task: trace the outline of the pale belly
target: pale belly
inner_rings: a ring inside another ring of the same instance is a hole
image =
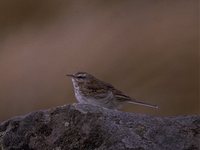
[[[111,92],[105,95],[106,96],[100,95],[102,96],[99,96],[103,98],[96,99],[92,97],[86,97],[82,95],[78,92],[75,92],[75,96],[78,102],[84,104],[88,104],[95,105],[107,108],[114,109],[118,108],[119,105],[114,98],[113,94]]]

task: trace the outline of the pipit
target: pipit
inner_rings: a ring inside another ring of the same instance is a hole
[[[71,77],[74,89],[75,96],[79,103],[81,103],[95,105],[111,109],[119,109],[125,102],[134,104],[141,105],[154,108],[158,108],[158,106],[157,105],[149,104],[145,102],[139,101],[126,95],[122,92],[113,87],[112,85],[102,81],[98,79],[92,75],[88,73],[84,72],[78,72],[74,74],[67,74],[67,76]]]

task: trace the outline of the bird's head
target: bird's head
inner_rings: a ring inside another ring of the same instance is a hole
[[[92,77],[92,75],[85,72],[78,72],[74,74],[69,74],[65,75],[68,76],[72,78],[72,82],[79,83],[87,83],[93,81],[95,79],[93,75]]]

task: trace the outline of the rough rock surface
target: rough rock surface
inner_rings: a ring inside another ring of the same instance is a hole
[[[89,105],[77,104],[73,104],[42,111],[38,111],[27,114],[28,115],[13,118],[0,124],[0,149],[5,150],[84,150],[158,150],[196,150],[200,149],[199,143],[200,137],[200,116],[165,117],[155,117],[141,114],[129,113],[106,109]]]

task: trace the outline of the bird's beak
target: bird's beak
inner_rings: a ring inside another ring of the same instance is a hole
[[[72,77],[74,78],[75,76],[72,74],[68,74],[65,76]]]

